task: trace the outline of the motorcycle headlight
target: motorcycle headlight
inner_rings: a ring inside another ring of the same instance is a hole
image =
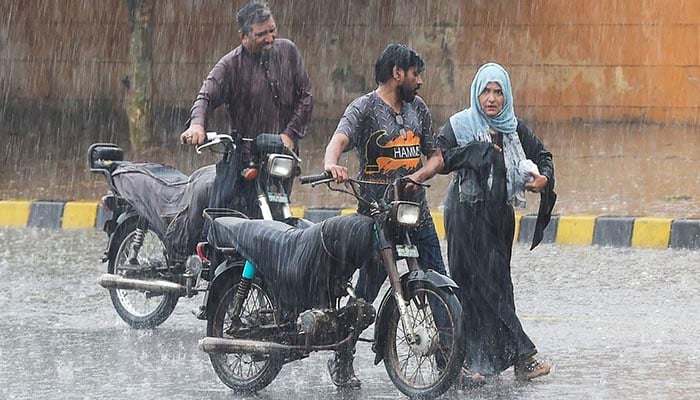
[[[393,209],[393,214],[394,220],[400,224],[404,225],[413,226],[418,224],[420,217],[420,204],[412,202],[398,201],[400,202],[394,202]]]
[[[267,164],[268,173],[272,176],[283,178],[287,178],[291,176],[293,172],[294,168],[294,160],[291,156],[276,154],[269,154]]]

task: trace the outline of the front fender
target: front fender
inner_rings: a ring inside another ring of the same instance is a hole
[[[375,365],[383,360],[384,349],[386,345],[386,334],[388,331],[388,325],[389,319],[397,307],[393,295],[393,290],[387,291],[380,304],[375,323],[374,334],[374,343],[372,348],[375,353]],[[429,269],[428,271],[418,270],[404,274],[401,278],[401,286],[404,293],[416,286],[430,286],[451,291],[458,289],[458,285],[449,277]]]

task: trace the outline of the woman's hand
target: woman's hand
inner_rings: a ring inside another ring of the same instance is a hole
[[[533,181],[525,183],[524,186],[525,189],[535,193],[539,193],[543,191],[546,187],[548,182],[548,178],[544,175],[540,175],[535,173],[531,173],[534,179]]]

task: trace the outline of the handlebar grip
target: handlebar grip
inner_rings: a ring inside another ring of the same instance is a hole
[[[305,176],[300,177],[301,184],[305,184],[312,183],[323,180],[328,179],[332,177],[330,173],[326,171],[320,174],[311,175]]]

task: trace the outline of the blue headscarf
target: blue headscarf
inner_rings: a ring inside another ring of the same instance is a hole
[[[491,141],[490,129],[503,133],[503,150],[507,173],[506,175],[508,196],[508,202],[523,207],[525,198],[523,186],[524,182],[518,171],[519,162],[526,158],[516,131],[518,122],[514,110],[511,82],[508,73],[501,65],[494,63],[486,63],[479,68],[471,84],[471,106],[451,116],[449,120],[459,146],[475,141]],[[504,98],[503,108],[500,113],[493,117],[487,116],[481,108],[479,97],[490,82],[498,83],[502,90]],[[489,182],[493,181],[490,177]]]
[[[458,141],[470,142],[480,135],[476,132],[487,131],[489,127],[505,134],[510,134],[515,132],[517,125],[517,119],[514,111],[513,98],[510,79],[508,73],[501,65],[494,63],[486,63],[479,68],[471,84],[471,107],[463,110],[455,114],[449,119]],[[498,83],[501,87],[504,97],[504,102],[502,111],[494,117],[487,116],[481,108],[479,97],[490,82]]]

